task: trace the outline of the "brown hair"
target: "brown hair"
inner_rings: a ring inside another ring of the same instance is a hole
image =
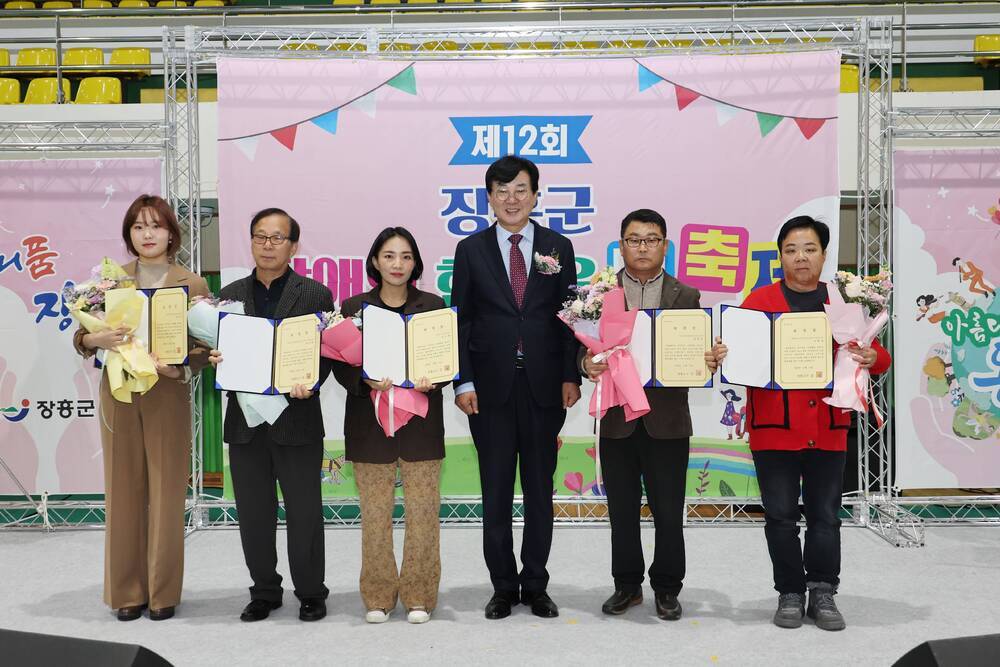
[[[167,254],[172,260],[181,244],[181,231],[174,212],[169,204],[160,196],[144,194],[139,196],[128,208],[123,221],[122,234],[125,245],[129,253],[138,257],[138,253],[133,244],[131,238],[130,230],[136,222],[140,212],[147,207],[156,214],[157,223],[168,228],[169,238],[167,249]]]

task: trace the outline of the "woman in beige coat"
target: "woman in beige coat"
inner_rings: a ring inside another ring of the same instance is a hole
[[[170,619],[180,601],[183,575],[184,517],[191,439],[190,377],[205,367],[208,350],[195,345],[189,349],[189,366],[171,366],[158,363],[159,380],[145,395],[133,394],[131,404],[113,399],[106,374],[102,379],[100,394],[101,431],[105,479],[106,516],[104,601],[116,611],[119,621],[136,620],[148,606],[150,620]],[[129,207],[123,222],[122,235],[127,250],[138,259],[123,267],[141,289],[186,286],[190,297],[209,294],[205,280],[173,262],[181,241],[181,232],[172,208],[159,196],[142,195]],[[90,334],[81,328],[73,338],[78,353],[89,358],[99,349],[112,349],[124,342],[127,330],[119,329]]]

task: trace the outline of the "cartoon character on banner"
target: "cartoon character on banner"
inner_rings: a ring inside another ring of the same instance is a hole
[[[726,403],[720,423],[727,427],[727,440],[733,440],[735,435],[736,439],[742,439],[745,434],[745,427],[746,412],[745,407],[741,406],[737,411],[735,404],[744,400],[732,389],[725,389],[719,393],[726,399]]]
[[[325,457],[322,462],[321,482],[340,485],[345,481],[343,472],[346,464],[346,459],[344,455],[334,457],[324,450]]]
[[[916,303],[917,309],[919,313],[916,318],[916,321],[920,321],[926,317],[929,323],[936,324],[945,317],[945,313],[942,307],[940,300],[944,295],[935,296],[930,294],[917,296]],[[929,312],[933,310],[937,312]]]
[[[959,270],[959,283],[969,282],[967,288],[970,293],[990,297],[995,297],[996,293],[996,287],[986,280],[984,270],[980,268],[970,260],[964,260],[960,257],[955,257],[952,261],[952,265]]]

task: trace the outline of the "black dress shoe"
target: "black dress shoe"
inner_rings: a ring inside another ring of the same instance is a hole
[[[272,610],[279,609],[282,605],[282,601],[272,601],[260,599],[254,599],[246,606],[240,616],[240,620],[246,622],[253,622],[263,620],[267,618]]]
[[[509,593],[496,591],[485,607],[485,616],[487,619],[494,620],[505,618],[511,615],[512,604],[516,603],[517,597],[517,593]]]
[[[300,620],[309,622],[323,619],[327,615],[327,610],[325,600],[321,598],[306,598],[301,601],[299,616]]]
[[[120,621],[129,621],[136,620],[141,617],[143,611],[147,608],[148,604],[143,604],[143,605],[124,607],[119,608],[116,613],[117,619]]]
[[[175,606],[170,606],[157,609],[149,609],[149,618],[153,621],[163,621],[172,618],[175,614]]]
[[[655,594],[655,599],[657,615],[660,619],[667,620],[680,620],[682,613],[682,608],[676,595],[659,592]]]
[[[613,595],[606,600],[602,606],[602,612],[611,615],[620,615],[625,613],[630,607],[638,605],[642,603],[643,598],[641,590],[632,591],[620,589],[616,589]]]
[[[546,618],[553,618],[559,615],[558,608],[556,604],[545,591],[531,593],[527,592],[523,592],[521,598],[523,603],[530,606],[532,614],[539,617]]]

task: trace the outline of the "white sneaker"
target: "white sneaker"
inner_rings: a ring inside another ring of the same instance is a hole
[[[430,614],[425,610],[421,608],[414,608],[409,611],[407,617],[407,621],[412,624],[420,624],[428,622],[430,619]]]
[[[375,624],[383,623],[387,621],[391,612],[380,609],[374,609],[368,611],[365,616],[365,622]]]

